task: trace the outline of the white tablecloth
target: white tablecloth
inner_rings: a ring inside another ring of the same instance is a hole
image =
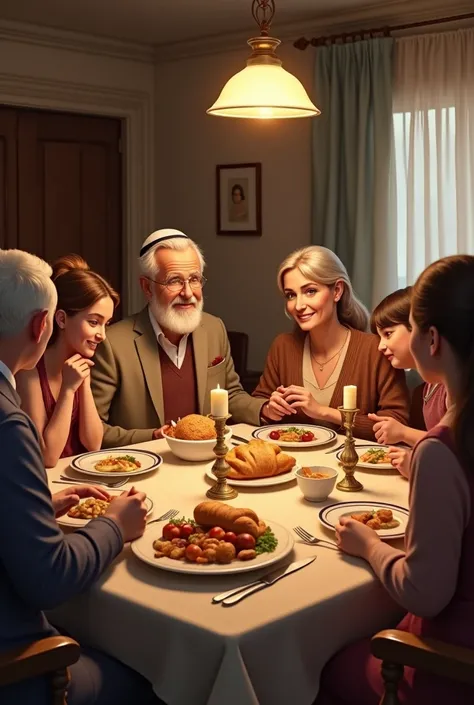
[[[99,582],[89,591],[51,613],[50,618],[85,643],[102,649],[139,671],[152,682],[156,692],[169,705],[309,705],[317,695],[320,672],[330,657],[346,644],[396,623],[401,613],[385,592],[366,563],[328,548],[307,546],[297,541],[294,551],[294,560],[317,554],[317,560],[309,566],[229,608],[211,604],[211,596],[249,581],[249,575],[196,577],[169,573],[141,563],[127,547]],[[305,501],[296,482],[264,489],[242,488],[232,505],[252,507],[263,519],[276,521],[290,528],[299,524],[318,536],[335,537],[320,525],[318,515],[322,507],[333,502],[364,499],[408,506],[408,483],[397,473],[361,470],[357,474],[365,489],[358,493],[333,492],[325,503],[313,504]],[[135,479],[133,484],[144,491],[154,500],[156,517],[173,507],[190,517],[195,505],[204,500],[209,484],[203,473],[208,464],[188,464],[175,458],[163,439],[138,446],[160,453],[165,461],[157,471]],[[337,467],[336,454],[326,455],[326,448],[292,452],[300,464]],[[70,465],[65,458],[47,475],[53,480]],[[233,426],[234,433],[249,438],[252,428],[245,425]],[[62,489],[59,484],[51,484],[52,492]]]

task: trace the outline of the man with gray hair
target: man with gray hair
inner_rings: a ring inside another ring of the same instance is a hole
[[[22,648],[38,640],[59,634],[48,621],[43,611],[57,606],[89,588],[120,553],[124,543],[142,535],[146,524],[145,495],[132,489],[113,501],[104,516],[93,520],[76,532],[65,535],[56,523],[56,517],[63,515],[83,497],[110,498],[96,487],[70,486],[52,496],[49,488],[37,431],[31,420],[20,408],[20,399],[16,391],[15,375],[21,370],[33,369],[44,352],[53,328],[53,318],[58,295],[51,279],[52,268],[38,257],[19,250],[0,250],[0,446],[2,453],[0,472],[2,503],[0,519],[0,651],[4,659],[8,650]],[[161,701],[153,694],[150,684],[135,672],[111,658],[94,650],[83,648],[79,660],[70,668],[71,680],[68,690],[68,705],[130,705],[158,705]],[[7,705],[51,705],[51,680],[44,675],[0,687],[0,704]]]
[[[97,351],[92,372],[92,390],[98,411],[105,425],[103,447],[114,447],[147,441],[160,437],[166,423],[192,413],[208,414],[210,410],[210,391],[218,385],[229,392],[229,411],[233,421],[259,425],[260,411],[265,400],[253,398],[243,390],[233,364],[227,333],[222,320],[203,311],[204,259],[199,247],[180,230],[164,229],[153,233],[144,241],[140,253],[140,284],[148,304],[142,311],[111,326],[105,341]]]

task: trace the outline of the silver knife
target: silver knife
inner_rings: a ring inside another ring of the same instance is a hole
[[[255,581],[215,596],[212,600],[213,603],[221,603],[227,606],[232,605],[256,591],[269,586],[286,576],[305,567],[314,561],[317,557],[312,557],[281,566],[277,569],[268,573]]]
[[[355,447],[358,448],[375,448],[380,447],[378,446],[380,445],[376,443],[368,444],[360,444],[355,443]],[[344,443],[343,443],[339,446],[331,449],[325,452],[325,454],[331,454],[339,451],[343,449],[344,447]],[[381,447],[388,447],[386,446],[380,446]]]

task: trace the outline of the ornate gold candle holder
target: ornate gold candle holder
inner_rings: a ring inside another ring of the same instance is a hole
[[[355,469],[359,459],[358,455],[355,449],[355,443],[352,431],[355,417],[359,410],[357,409],[346,409],[342,407],[337,407],[341,413],[343,424],[346,434],[344,446],[339,459],[339,465],[343,468],[345,475],[344,479],[337,483],[336,488],[343,491],[352,492],[361,491],[363,486],[354,476]]]
[[[229,471],[230,467],[226,461],[225,457],[229,449],[226,444],[225,440],[226,422],[231,415],[219,417],[210,415],[210,418],[215,422],[217,437],[216,445],[213,450],[216,456],[216,460],[212,468],[212,472],[217,477],[217,482],[207,491],[206,496],[212,499],[224,501],[232,499],[238,496],[238,492],[227,484],[226,477]]]

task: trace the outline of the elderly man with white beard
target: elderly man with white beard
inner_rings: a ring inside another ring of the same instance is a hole
[[[226,329],[221,319],[203,312],[204,258],[198,246],[182,232],[171,228],[153,232],[144,242],[140,252],[140,285],[148,303],[142,311],[111,326],[106,339],[97,350],[92,371],[92,390],[97,408],[104,425],[103,448],[117,447],[159,438],[166,423],[192,413],[210,414],[210,391],[218,385],[229,392],[229,410],[233,422],[260,423],[260,411],[265,400],[251,397],[243,390],[233,364]]]

